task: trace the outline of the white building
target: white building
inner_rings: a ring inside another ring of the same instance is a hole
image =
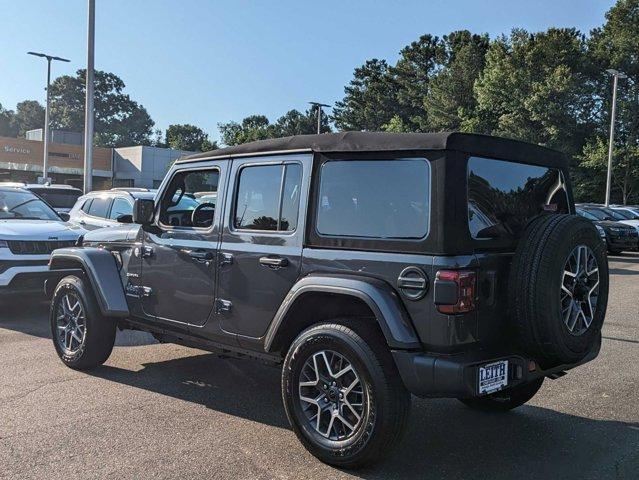
[[[133,147],[114,148],[114,168],[113,185],[116,187],[133,187],[156,188],[158,187],[174,161],[181,157],[189,155],[195,152],[147,146],[131,146]]]

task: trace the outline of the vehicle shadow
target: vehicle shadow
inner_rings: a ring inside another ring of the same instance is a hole
[[[415,398],[406,436],[384,462],[374,468],[349,473],[367,479],[408,478],[488,478],[492,479],[531,478],[634,478],[639,467],[639,423],[630,424],[621,422],[588,419],[534,406],[525,406],[507,414],[489,414],[472,411],[455,400],[425,400]],[[250,361],[218,358],[214,353],[145,364],[142,370],[132,371],[113,366],[104,366],[90,373],[94,376],[203,405],[211,409],[280,428],[290,428],[283,410],[279,387],[280,369]]]
[[[43,338],[51,338],[51,332],[49,324],[49,313],[50,301],[43,296],[34,296],[18,295],[12,297],[0,298],[0,328],[16,331],[32,336]],[[158,342],[151,335],[145,332],[127,330],[123,331],[117,331],[115,346],[137,346],[153,344]]]

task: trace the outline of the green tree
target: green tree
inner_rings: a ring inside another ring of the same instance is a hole
[[[34,129],[43,128],[45,121],[45,108],[38,102],[34,100],[25,100],[19,103],[16,106],[15,120],[17,128],[17,136],[25,136],[26,131]]]
[[[165,144],[170,148],[189,151],[206,151],[210,145],[208,141],[208,135],[200,128],[194,125],[188,124],[173,124],[167,128],[165,138]]]
[[[466,30],[451,33],[443,37],[443,44],[445,56],[444,63],[441,69],[434,74],[430,80],[424,104],[429,126],[432,130],[474,130],[463,124],[464,118],[474,115],[477,104],[473,90],[474,83],[482,72],[485,64],[485,57],[489,44],[488,34],[480,35],[472,34]]]
[[[585,37],[574,29],[560,29],[552,28],[545,32],[529,33],[523,30],[514,30],[509,37],[501,37],[491,43],[486,56],[486,66],[473,87],[477,103],[476,109],[464,117],[461,125],[464,129],[519,139],[559,149],[570,154],[580,153],[585,140],[593,128],[592,107],[593,100],[590,82]]]
[[[289,111],[274,122],[274,136],[279,137],[308,134],[313,134],[317,133],[317,110],[314,108],[307,110],[303,113],[295,109]],[[324,111],[321,121],[321,133],[331,132],[328,117]]]
[[[265,139],[275,137],[275,132],[274,127],[269,121],[267,117],[263,115],[252,115],[245,118],[239,123],[233,121],[226,123],[219,123],[218,126],[220,132],[222,143],[228,146],[238,145],[252,141]]]
[[[581,167],[576,173],[575,192],[579,195],[586,196],[598,191],[598,197],[591,200],[602,201],[605,190],[605,170],[607,163],[608,133],[612,98],[612,77],[605,72],[609,68],[616,69],[626,74],[628,78],[619,80],[617,102],[617,115],[615,127],[615,141],[613,160],[613,170],[612,201],[635,202],[639,201],[639,59],[639,0],[619,0],[606,14],[606,21],[603,26],[592,31],[588,43],[591,66],[591,83],[595,91],[592,111],[596,127],[594,134],[584,148]]]
[[[0,136],[11,137],[17,137],[17,126],[15,120],[15,111],[5,109],[0,103]]]
[[[389,69],[393,84],[397,86],[395,97],[398,107],[398,114],[404,123],[412,131],[428,131],[432,130],[424,104],[428,94],[431,78],[445,61],[446,53],[444,42],[436,36],[425,34],[400,51],[400,57],[395,66]]]
[[[332,119],[339,130],[361,130],[372,131],[381,130],[384,124],[388,124],[393,117],[397,115],[401,118],[400,106],[397,99],[398,86],[389,72],[389,67],[386,61],[374,59],[368,61],[363,65],[355,69],[353,78],[345,88],[345,96],[342,100],[335,103]]]
[[[96,145],[115,147],[133,145],[150,145],[152,131],[154,123],[144,107],[131,99],[129,95],[123,92],[125,84],[116,74],[100,71],[95,71],[95,121],[94,125]],[[86,70],[78,70],[75,76],[66,75],[57,78],[50,86],[52,127],[79,132],[84,130],[85,74]]]

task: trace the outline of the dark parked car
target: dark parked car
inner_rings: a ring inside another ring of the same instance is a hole
[[[583,217],[593,222],[598,228],[603,230],[605,234],[605,238],[608,251],[613,254],[618,254],[624,251],[634,251],[638,249],[639,243],[639,234],[635,226],[626,224],[620,222],[619,218],[624,219],[621,215],[604,207],[588,205],[578,205],[576,209],[577,213]]]
[[[348,468],[375,462],[395,445],[409,418],[410,395],[457,398],[472,409],[502,412],[520,406],[533,397],[546,378],[553,379],[598,356],[608,293],[608,267],[605,247],[594,225],[575,213],[566,158],[559,152],[511,140],[467,134],[356,133],[301,136],[261,141],[188,157],[173,165],[155,199],[136,199],[132,224],[87,233],[81,246],[54,251],[51,267],[68,275],[56,285],[46,285],[52,291],[51,324],[54,348],[64,363],[75,370],[97,367],[110,356],[117,327],[151,331],[159,340],[197,347],[226,355],[248,356],[282,366],[282,392],[286,415],[300,440],[319,460]],[[194,209],[178,207],[185,197],[199,203]]]

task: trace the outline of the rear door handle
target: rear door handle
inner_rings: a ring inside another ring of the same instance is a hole
[[[259,262],[261,265],[276,269],[279,268],[286,267],[289,263],[287,258],[277,257],[270,257],[267,256],[259,258]]]

